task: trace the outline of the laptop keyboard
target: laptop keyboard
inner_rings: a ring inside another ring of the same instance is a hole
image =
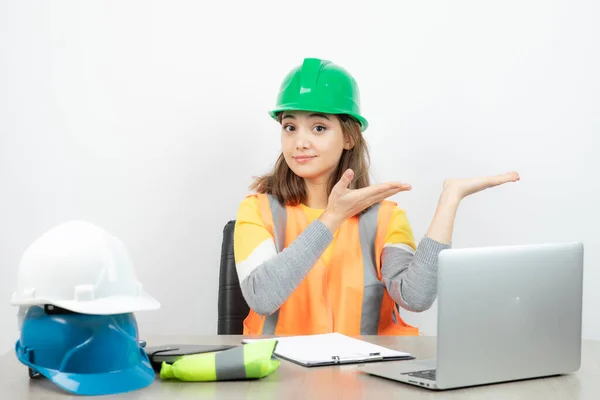
[[[427,379],[430,380],[435,381],[436,377],[436,371],[437,370],[433,369],[432,370],[428,370],[413,372],[402,374],[423,379]]]

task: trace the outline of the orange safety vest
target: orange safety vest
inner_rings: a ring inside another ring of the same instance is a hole
[[[418,335],[418,329],[405,323],[400,316],[398,307],[385,289],[381,274],[381,259],[386,231],[395,202],[384,201],[373,206],[361,214],[348,219],[342,224],[328,266],[320,258],[302,282],[277,311],[268,316],[263,316],[251,310],[245,320],[243,334],[248,335],[303,335],[336,332],[348,335]],[[260,214],[265,226],[273,236],[278,253],[291,244],[309,225],[308,218],[300,206],[284,206],[274,196],[259,194],[258,198]]]

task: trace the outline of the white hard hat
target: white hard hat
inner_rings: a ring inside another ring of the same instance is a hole
[[[70,221],[52,228],[32,243],[23,254],[19,265],[17,289],[12,298],[11,305],[27,306],[49,304],[78,313],[102,315],[115,314],[157,309],[161,304],[145,292],[141,284],[137,279],[133,263],[123,243],[117,238],[93,224],[83,221]]]

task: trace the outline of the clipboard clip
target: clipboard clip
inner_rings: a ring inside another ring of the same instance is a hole
[[[332,361],[337,364],[344,363],[360,362],[367,361],[379,360],[383,360],[382,354],[378,352],[376,353],[372,353],[362,354],[358,353],[354,355],[344,356],[332,356]]]

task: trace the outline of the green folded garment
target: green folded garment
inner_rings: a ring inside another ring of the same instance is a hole
[[[280,361],[273,357],[274,351],[278,340],[264,340],[250,343],[224,351],[182,356],[171,365],[165,362],[161,364],[160,378],[164,380],[173,379],[191,382],[254,379],[262,378],[274,372],[280,366]]]

